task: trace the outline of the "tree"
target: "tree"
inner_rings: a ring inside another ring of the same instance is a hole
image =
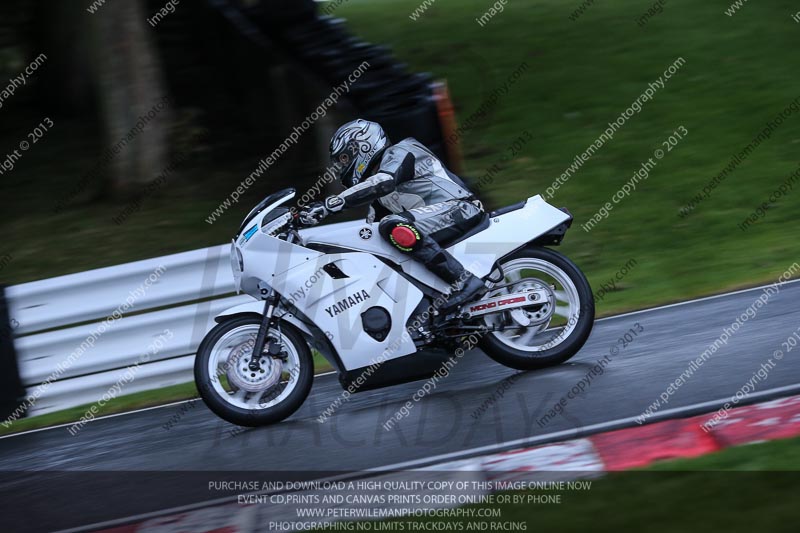
[[[110,193],[115,196],[127,196],[137,192],[141,185],[154,179],[167,166],[169,127],[172,115],[160,60],[154,43],[153,28],[146,24],[146,16],[142,0],[109,1],[94,14],[88,16],[92,19],[93,53],[96,58],[96,72],[102,120],[106,133],[110,161],[108,166]]]

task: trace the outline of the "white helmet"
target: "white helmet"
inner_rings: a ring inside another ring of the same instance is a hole
[[[359,183],[373,162],[377,160],[389,145],[389,141],[381,126],[376,123],[361,119],[358,119],[345,124],[338,129],[331,140],[330,148],[331,162],[342,184],[347,188],[351,187]]]

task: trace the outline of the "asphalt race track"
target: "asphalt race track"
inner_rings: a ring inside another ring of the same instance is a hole
[[[0,494],[6,507],[4,517],[26,514],[40,517],[39,527],[64,528],[215,498],[203,484],[212,475],[232,479],[231,471],[272,471],[303,472],[306,477],[328,476],[332,473],[384,468],[408,468],[513,447],[523,441],[534,443],[561,440],[585,433],[636,425],[635,418],[648,408],[686,368],[764,293],[761,288],[599,320],[586,346],[568,364],[542,371],[521,374],[498,365],[477,350],[467,354],[429,396],[414,404],[409,415],[388,432],[382,426],[425,382],[419,382],[356,394],[323,424],[316,418],[343,392],[334,375],[319,376],[304,407],[289,420],[275,427],[241,430],[218,419],[200,402],[163,407],[97,420],[73,436],[63,427],[0,438]],[[800,326],[800,283],[787,283],[703,365],[656,412],[650,420],[713,411],[737,392],[762,366]],[[785,353],[748,401],[787,395],[800,389],[800,362],[794,353]],[[541,423],[542,417],[605,356],[609,357],[602,374],[594,376],[581,394],[567,400],[564,413]],[[505,379],[517,374],[503,395],[478,419],[472,414],[503,385]],[[79,475],[82,493],[59,498],[75,481]],[[633,328],[638,333],[625,348],[619,339]],[[183,415],[169,431],[163,427],[177,412]],[[195,491],[178,486],[194,475]],[[102,486],[113,481],[120,489],[110,495]],[[21,521],[9,530],[20,531],[33,527]],[[23,485],[26,497],[8,500]],[[22,513],[19,506],[36,507],[29,513]],[[195,475],[182,471],[209,471]],[[97,484],[86,480],[95,475]]]

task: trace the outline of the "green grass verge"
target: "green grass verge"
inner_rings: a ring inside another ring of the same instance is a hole
[[[143,408],[157,406],[188,399],[199,398],[199,394],[193,382],[116,397],[97,409],[96,417],[125,412]],[[7,428],[0,424],[0,435],[9,434],[76,422],[86,415],[87,411],[93,404],[87,404],[63,410],[18,420],[12,423]],[[333,368],[321,355],[314,352],[314,365],[316,374],[330,372]]]
[[[661,472],[665,471],[800,471],[800,438],[791,438],[731,447],[714,453],[691,459],[682,459],[657,462],[646,469]]]
[[[144,391],[115,398],[97,409],[96,417],[102,416],[189,399],[199,397],[194,382],[148,391]],[[88,404],[19,420],[14,422],[7,428],[0,424],[0,435],[8,434],[75,422],[81,419],[94,404]]]
[[[694,459],[661,462],[642,470],[612,473],[593,480],[590,490],[534,491],[499,494],[524,495],[561,495],[560,503],[482,504],[468,506],[473,508],[500,509],[502,517],[473,519],[437,518],[398,520],[386,525],[385,531],[492,531],[491,523],[526,523],[528,531],[598,531],[602,532],[641,531],[671,533],[675,531],[719,531],[729,533],[760,531],[796,531],[797,506],[796,501],[800,491],[797,487],[797,472],[800,468],[800,439],[796,438],[735,447]],[[424,529],[411,527],[424,521],[430,526]],[[474,522],[490,524],[485,530]],[[463,529],[454,529],[459,522]]]
[[[486,0],[438,0],[416,21],[409,19],[420,0],[348,1],[337,10],[357,36],[388,45],[415,71],[429,71],[449,82],[462,123],[525,61],[529,68],[488,113],[462,138],[467,175],[480,176],[495,163],[502,169],[484,193],[495,207],[544,191],[668,66],[681,56],[687,63],[556,193],[553,203],[569,207],[577,219],[562,248],[585,272],[596,290],[632,258],[638,263],[597,308],[601,315],[772,281],[799,257],[790,229],[798,216],[798,191],[791,191],[746,233],[737,227],[798,165],[800,115],[791,116],[687,218],[678,218],[679,210],[799,94],[790,52],[800,43],[800,27],[788,16],[797,10],[794,0],[751,2],[734,17],[724,16],[722,3],[673,0],[642,28],[635,21],[650,6],[631,0],[595,3],[576,22],[568,18],[578,3],[555,0],[513,0],[483,28],[476,21],[492,4]],[[185,168],[121,227],[110,221],[125,205],[98,203],[51,215],[50,208],[94,161],[96,131],[83,124],[66,124],[55,129],[3,181],[4,193],[16,199],[2,214],[3,251],[14,255],[2,274],[9,284],[227,242],[243,214],[265,194],[284,184],[278,174],[256,184],[235,208],[212,226],[203,220],[250,170],[256,157],[231,164],[211,147]],[[581,228],[680,125],[690,132],[636,189],[588,234]],[[10,147],[33,118],[6,116],[1,140]],[[520,135],[529,135],[518,154],[508,158],[508,149]],[[296,179],[298,189],[308,185]]]
[[[791,230],[800,211],[800,182],[747,232],[736,227],[799,167],[800,113],[793,114],[702,202],[690,216],[680,219],[678,211],[780,112],[800,95],[795,70],[788,67],[788,51],[800,44],[800,26],[789,18],[798,9],[792,0],[750,3],[733,18],[722,12],[729,3],[673,0],[642,29],[635,22],[651,4],[628,0],[594,3],[576,22],[568,18],[581,2],[557,0],[510,0],[504,10],[482,28],[476,21],[493,3],[486,0],[437,0],[416,22],[409,19],[420,0],[389,0],[378,2],[351,0],[336,11],[360,37],[389,44],[416,71],[430,71],[448,80],[462,123],[525,61],[530,66],[481,122],[467,132],[462,141],[468,176],[483,176],[494,163],[503,169],[486,190],[493,205],[506,205],[544,190],[679,56],[687,63],[643,107],[556,192],[552,203],[569,207],[576,220],[561,249],[585,271],[595,291],[633,257],[638,264],[597,307],[602,315],[772,281],[800,258]],[[662,159],[643,182],[588,233],[581,228],[681,125],[689,135]],[[518,155],[505,162],[509,147],[526,130],[531,136]]]

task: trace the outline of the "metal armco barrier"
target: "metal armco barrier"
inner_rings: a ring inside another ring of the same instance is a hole
[[[16,353],[13,340],[13,336],[16,323],[10,318],[6,301],[4,286],[0,286],[0,417],[6,418],[17,408],[25,391],[19,376]]]
[[[27,414],[36,415],[94,402],[119,381],[132,365],[140,364],[132,381],[124,383],[119,396],[192,381],[194,355],[204,335],[214,325],[213,317],[224,309],[250,300],[249,296],[234,296],[228,244],[13,286],[6,289],[10,314],[18,323],[10,349],[3,343],[0,364],[4,381],[17,373],[11,372],[7,356],[16,348],[19,377],[28,397],[38,390],[39,394]],[[143,362],[149,344],[167,329],[173,333],[163,348]],[[13,391],[12,382],[2,386],[0,403],[6,408],[6,391]],[[126,312],[113,314],[127,304]]]
[[[18,375],[24,390],[14,389],[12,381],[0,383],[0,407],[5,408],[6,391],[9,395],[29,397],[38,390],[39,394],[27,412],[27,417],[96,402],[121,380],[122,386],[117,396],[191,382],[196,351],[205,334],[215,325],[214,317],[227,308],[253,300],[249,295],[235,295],[229,255],[230,245],[222,245],[7,287],[5,293],[10,315],[17,324],[11,335],[7,335],[0,354],[1,381]],[[149,344],[167,330],[172,333],[162,348],[143,362]],[[130,301],[129,307],[115,319],[113,314]],[[122,379],[133,367],[135,378],[131,380]],[[142,287],[155,272],[161,272],[147,287]],[[16,350],[16,358],[5,359]],[[0,321],[3,301],[0,297]]]

